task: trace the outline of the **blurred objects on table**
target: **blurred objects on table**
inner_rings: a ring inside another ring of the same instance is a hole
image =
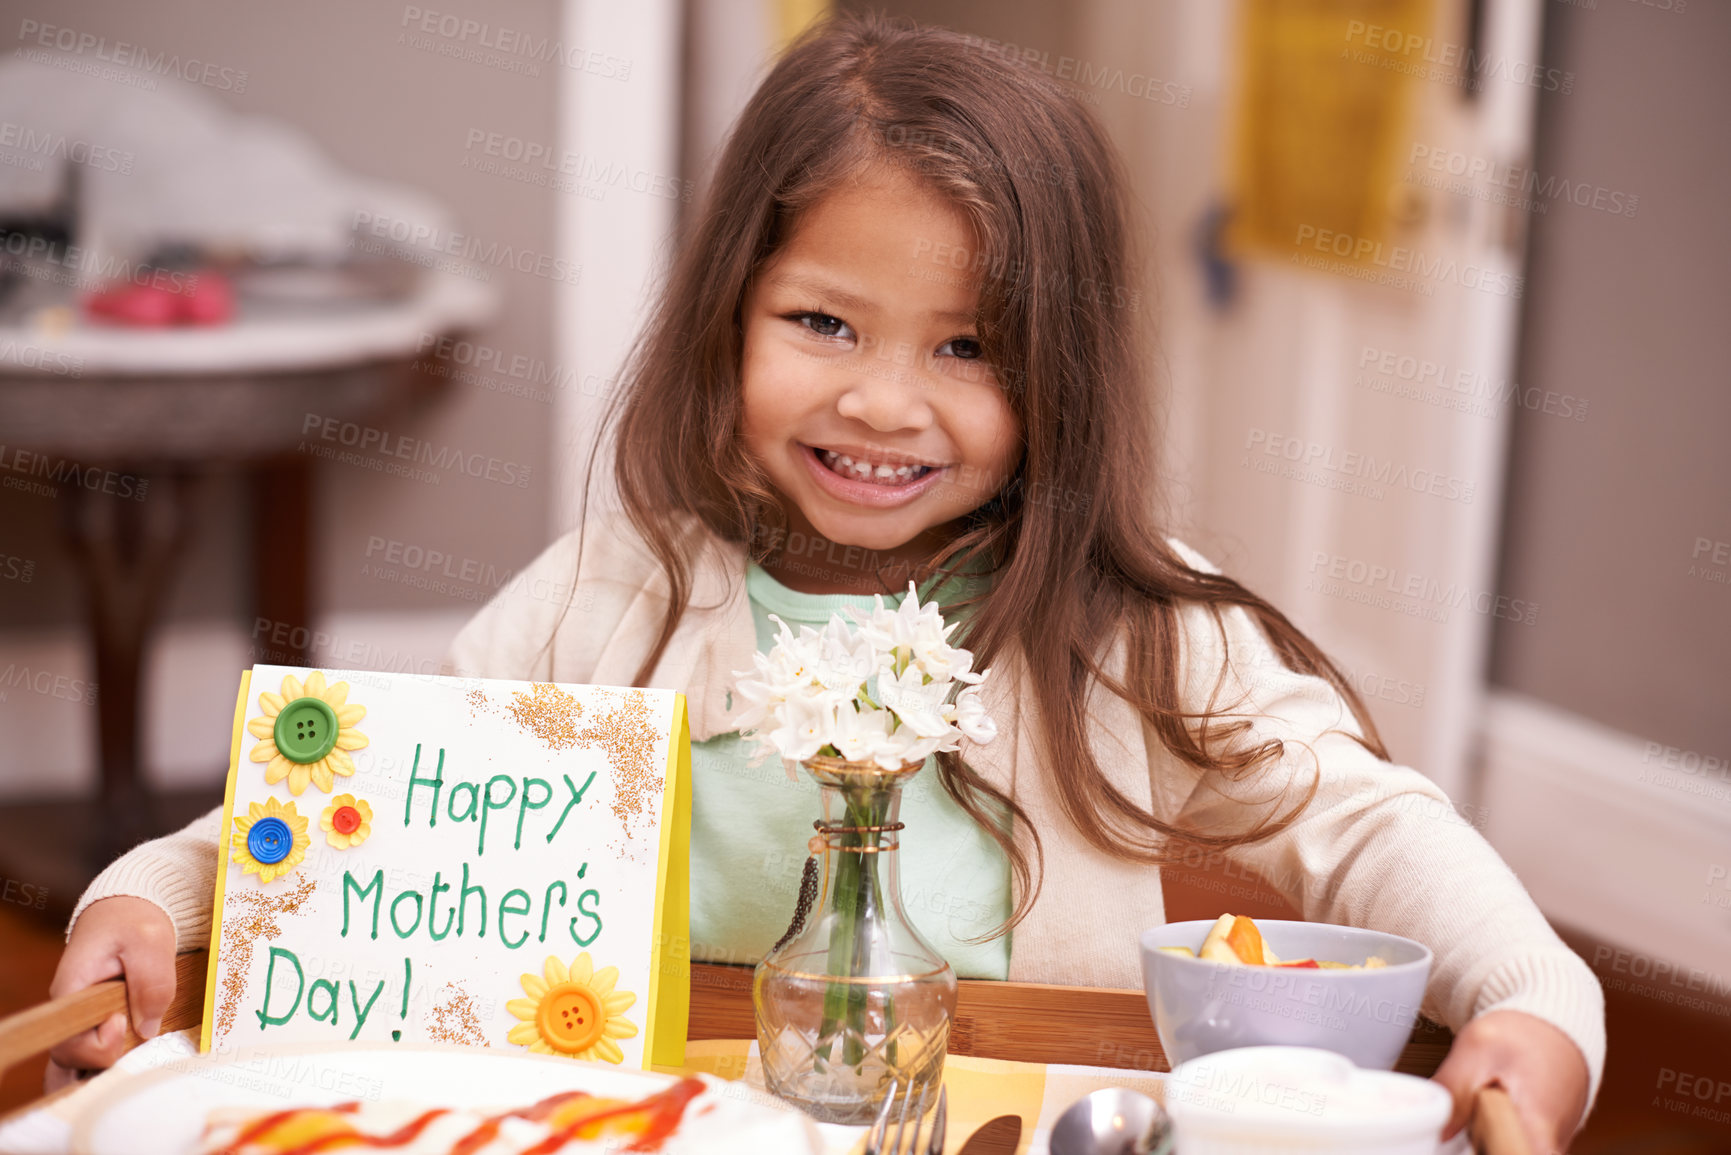
[[[482,271],[449,254],[434,262],[415,242],[451,234],[447,212],[419,193],[344,173],[297,131],[270,121],[239,116],[195,91],[125,89],[24,60],[0,62],[0,104],[32,163],[0,166],[0,448],[19,471],[65,485],[61,534],[83,577],[95,660],[100,787],[98,820],[83,821],[81,804],[38,807],[0,833],[0,858],[24,863],[57,894],[75,896],[95,869],[129,846],[166,828],[140,766],[140,683],[150,639],[193,526],[191,495],[227,470],[242,470],[253,492],[253,608],[274,620],[305,626],[313,614],[308,575],[311,455],[295,452],[309,422],[374,423],[431,397],[437,384],[410,367],[430,339],[483,325],[498,309],[498,291]]]

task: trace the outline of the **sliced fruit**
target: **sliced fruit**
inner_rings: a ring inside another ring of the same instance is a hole
[[[1194,958],[1197,957],[1194,951],[1187,947],[1181,946],[1166,946],[1157,948],[1160,952]]]
[[[1253,921],[1247,917],[1236,917],[1226,937],[1226,942],[1242,962],[1249,965],[1265,965],[1262,938]]]
[[[1321,965],[1316,959],[1302,959],[1288,962],[1278,962],[1270,964],[1276,966],[1290,968],[1313,969],[1321,969]]]
[[[1234,925],[1236,916],[1229,914],[1223,914],[1209,931],[1198,954],[1201,959],[1239,965],[1242,961],[1227,942],[1227,937]]]

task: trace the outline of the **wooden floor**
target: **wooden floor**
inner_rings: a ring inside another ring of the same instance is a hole
[[[62,936],[31,913],[0,902],[0,1016],[9,1015],[44,1000],[63,944]],[[0,1115],[39,1096],[46,1062],[45,1055],[25,1062],[8,1070],[0,1080]]]
[[[1697,1100],[1675,1093],[1676,1076],[1661,1084],[1667,1072],[1731,1081],[1731,1006],[1722,1015],[1683,1010],[1628,990],[1607,992],[1610,1057],[1596,1112],[1571,1150],[1577,1155],[1728,1155],[1731,1151],[1731,1123],[1690,1116]],[[44,1000],[63,941],[59,927],[22,908],[0,903],[0,1016]],[[1215,916],[1225,910],[1277,918],[1285,908],[1265,891],[1252,894],[1239,879],[1230,882],[1236,893],[1222,889],[1220,878],[1199,875],[1172,878],[1168,885],[1169,916],[1174,920]],[[0,1114],[39,1095],[44,1062],[38,1058],[7,1072],[0,1084]],[[1565,932],[1572,946],[1591,961],[1596,943]]]

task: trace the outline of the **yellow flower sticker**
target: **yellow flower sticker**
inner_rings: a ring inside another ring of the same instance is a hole
[[[334,795],[320,817],[320,828],[325,832],[327,844],[337,849],[346,849],[360,844],[370,836],[373,813],[369,803],[348,794]]]
[[[525,973],[519,979],[527,998],[509,1000],[506,1008],[520,1021],[507,1033],[507,1040],[541,1054],[563,1054],[578,1059],[623,1063],[624,1054],[615,1040],[634,1037],[639,1028],[622,1014],[635,1003],[635,993],[614,990],[619,971],[610,966],[596,972],[587,951],[574,958],[569,968],[556,956],[547,956],[541,976]]]
[[[368,738],[353,728],[366,714],[366,707],[347,702],[348,684],[342,681],[328,687],[323,671],[314,671],[303,684],[293,675],[284,675],[281,694],[263,691],[258,698],[263,715],[248,722],[248,732],[260,740],[249,754],[252,762],[266,762],[265,779],[271,786],[286,779],[290,793],[298,797],[311,782],[327,793],[334,789],[334,775],[353,776],[356,767],[348,752],[368,745]]]
[[[262,884],[293,871],[305,858],[310,842],[307,817],[298,816],[294,802],[281,803],[274,796],[261,803],[250,803],[248,815],[234,817],[235,829],[231,837],[231,860],[243,866],[243,873],[257,873]]]

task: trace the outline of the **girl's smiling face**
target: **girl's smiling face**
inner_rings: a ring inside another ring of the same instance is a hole
[[[984,361],[975,323],[979,281],[967,271],[977,247],[973,231],[963,213],[901,173],[882,171],[836,190],[800,215],[785,243],[752,280],[744,301],[742,373],[744,443],[781,495],[791,531],[879,554],[861,569],[821,578],[783,568],[781,581],[812,592],[880,587],[876,566],[893,560],[918,565],[948,538],[942,527],[983,504],[1005,485],[1020,456],[1021,427],[991,367]]]

